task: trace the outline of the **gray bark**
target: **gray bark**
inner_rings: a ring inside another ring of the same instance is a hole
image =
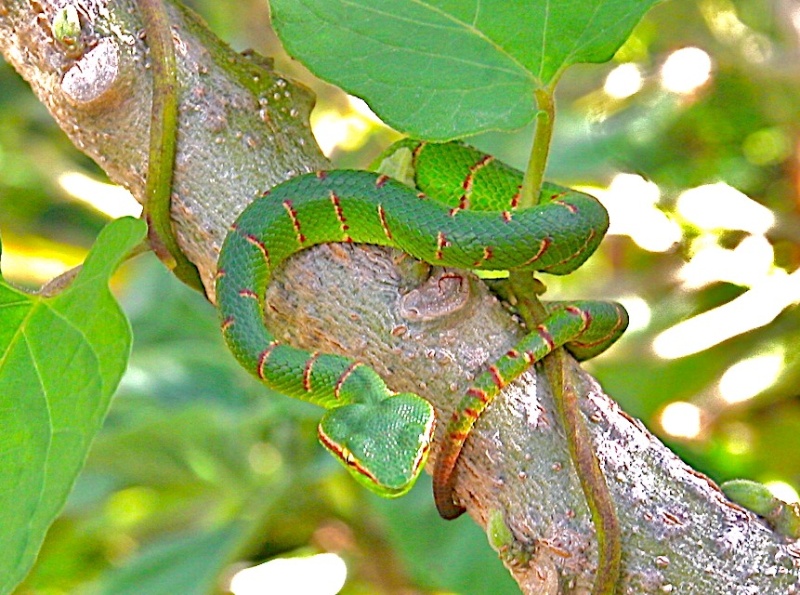
[[[430,400],[443,420],[480,369],[514,345],[523,331],[499,301],[472,274],[431,268],[392,251],[363,246],[325,245],[294,256],[269,288],[270,315],[276,334],[297,345],[355,356],[374,366],[394,390],[414,390]],[[712,481],[685,465],[638,422],[624,413],[576,363],[573,370],[599,458],[617,505],[624,533],[623,578],[617,593],[756,594],[800,592],[800,548],[774,532],[752,514],[727,501]],[[326,166],[307,125],[312,99],[307,91],[271,72],[264,62],[232,52],[185,9],[170,5],[182,87],[181,120],[172,213],[181,248],[198,267],[212,300],[215,262],[227,228],[241,209],[263,190],[295,174]],[[589,593],[594,570],[596,542],[594,532],[544,377],[533,370],[503,392],[477,424],[459,463],[457,494],[477,523],[501,519],[514,539],[496,546],[524,593]],[[95,159],[111,178],[142,198],[146,172],[151,89],[145,36],[133,0],[79,0],[85,47],[71,52],[54,40],[49,25],[64,0],[0,0],[0,52],[23,76],[78,148]]]

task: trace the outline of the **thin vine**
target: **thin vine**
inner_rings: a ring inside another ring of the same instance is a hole
[[[155,253],[181,281],[202,292],[204,288],[197,268],[185,255],[179,247],[172,225],[170,213],[174,164],[177,147],[178,113],[178,90],[177,69],[171,29],[163,0],[137,0],[144,21],[151,58],[151,67],[153,74],[153,91],[151,113],[148,169],[145,192],[146,196],[144,216],[148,226],[148,238]]]
[[[568,363],[565,348],[558,348],[542,361],[550,385],[558,415],[565,432],[569,452],[597,533],[598,549],[598,564],[591,595],[613,595],[619,578],[621,559],[621,532],[614,502],[592,447],[591,436],[579,407],[579,398],[568,376]],[[538,109],[535,120],[534,139],[520,195],[519,208],[526,208],[538,205],[554,128],[555,116],[555,105],[552,87],[539,89],[535,92]],[[547,318],[548,312],[538,297],[544,290],[544,285],[529,273],[511,271],[509,280],[519,311],[529,328],[533,328]]]

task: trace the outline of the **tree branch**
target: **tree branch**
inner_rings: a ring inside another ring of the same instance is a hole
[[[313,98],[307,90],[273,73],[268,61],[256,55],[246,57],[234,52],[211,33],[195,15],[177,5],[169,5],[181,88],[180,126],[173,184],[172,214],[181,248],[201,271],[208,294],[213,296],[213,274],[219,249],[229,225],[244,205],[268,188],[294,175],[326,166],[307,124]],[[54,39],[50,26],[63,0],[42,0],[31,2],[4,0],[0,3],[0,51],[25,79],[75,145],[95,160],[114,181],[126,187],[142,202],[147,169],[152,79],[144,31],[134,0],[83,0],[76,2],[82,25],[81,51],[77,53]]]
[[[326,245],[296,255],[275,278],[267,294],[274,333],[300,346],[356,356],[375,367],[395,390],[415,390],[431,400],[443,420],[480,369],[515,344],[523,330],[479,280],[464,272],[431,268],[394,252],[364,246]],[[586,373],[573,364],[584,411],[623,526],[623,581],[619,593],[799,593],[800,550],[769,529],[753,515],[728,502],[714,484],[682,463],[638,422],[626,416]],[[172,214],[181,246],[200,271],[210,294],[217,253],[230,222],[252,198],[282,179],[326,165],[309,132],[307,119],[312,100],[306,91],[270,72],[262,61],[233,53],[186,10],[170,6],[182,91]],[[591,586],[597,542],[543,376],[531,372],[507,389],[482,417],[468,441],[458,468],[457,494],[478,524],[503,522],[511,538],[495,545],[525,593],[587,593]],[[26,79],[76,145],[137,196],[143,197],[152,84],[141,24],[133,1],[82,0],[80,6],[83,48],[76,56],[54,39],[49,27],[62,1],[0,0],[0,52]]]

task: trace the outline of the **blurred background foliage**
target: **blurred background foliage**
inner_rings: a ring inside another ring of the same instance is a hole
[[[559,84],[556,135],[548,173],[553,180],[591,189],[611,211],[612,229],[600,253],[569,279],[547,279],[553,297],[608,297],[622,300],[631,312],[631,328],[616,348],[587,365],[625,410],[637,417],[690,464],[718,481],[740,476],[762,481],[785,500],[796,500],[800,482],[800,364],[800,271],[800,7],[792,0],[671,0],[651,11],[610,64],[572,67]],[[446,524],[435,513],[427,477],[404,499],[384,502],[356,486],[315,441],[318,409],[265,392],[224,351],[212,306],[170,277],[155,260],[144,256],[125,268],[116,285],[134,327],[135,345],[130,365],[103,430],[65,510],[51,530],[35,569],[17,593],[287,593],[518,593],[476,525],[466,519]],[[0,226],[4,275],[31,288],[78,263],[107,219],[139,210],[127,192],[109,185],[98,167],[72,147],[20,77],[0,62]],[[276,58],[276,68],[311,85],[319,96],[312,123],[321,147],[337,166],[363,167],[399,135],[381,125],[360,102],[317,80],[283,55],[270,29],[264,0],[230,3],[196,0],[188,3],[207,19],[212,29],[238,49],[252,48]],[[531,130],[487,134],[470,141],[520,167],[526,160]]]

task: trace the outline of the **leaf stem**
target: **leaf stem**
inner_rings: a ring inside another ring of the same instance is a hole
[[[551,88],[542,88],[535,91],[535,95],[538,109],[535,119],[535,129],[533,143],[526,171],[524,176],[519,203],[519,208],[529,208],[539,203],[540,193],[546,167],[553,131],[555,115],[555,107],[553,93]]]
[[[62,273],[46,282],[36,293],[44,298],[49,298],[54,297],[67,289],[82,270],[84,264],[80,264]],[[151,250],[146,240],[137,245],[124,257],[124,262]]]

